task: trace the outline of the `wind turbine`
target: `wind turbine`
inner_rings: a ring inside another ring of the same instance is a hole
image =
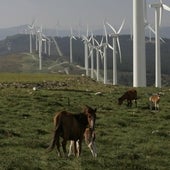
[[[104,67],[104,84],[107,84],[107,48],[108,44],[107,41],[104,43],[102,43],[103,49],[103,53]]]
[[[76,40],[75,36],[73,34],[72,27],[71,29],[70,42],[70,63],[74,62],[73,61],[72,54],[72,39],[75,39]]]
[[[60,57],[64,55],[63,54],[60,49],[56,39],[53,37],[52,38],[52,39],[55,45],[57,53]],[[57,37],[56,36],[56,38],[57,38]]]
[[[117,32],[113,26],[108,23],[107,24],[112,30],[114,32],[109,35],[112,36],[113,42],[113,47],[109,45],[108,44],[109,48],[111,48],[113,52],[113,85],[117,85],[117,56],[116,58],[117,53],[119,53],[120,61],[121,63],[122,61],[121,51],[119,39],[119,35],[124,25],[125,21],[124,19],[118,31]],[[105,31],[106,33],[106,29],[105,27]],[[118,46],[118,51],[117,49]]]
[[[133,0],[133,86],[136,87],[146,87],[146,62],[145,47],[145,43],[144,24],[144,20],[143,0]]]
[[[48,50],[48,56],[52,55],[51,54],[51,39],[44,34],[42,34],[44,45],[44,49],[45,47],[44,51],[46,55],[47,53]],[[48,45],[48,49],[47,47]]]
[[[82,39],[84,43],[84,50],[85,64],[86,76],[88,76],[89,75],[88,70],[88,64],[89,66],[88,59],[88,43],[90,43],[91,38],[88,39],[88,25],[87,27],[87,31],[86,36],[82,35]]]
[[[153,27],[149,24],[147,17],[147,5],[146,0],[144,0],[144,25],[146,29],[147,27],[150,31],[149,33],[150,35],[150,40],[151,38],[151,32],[155,35],[156,33],[154,29],[155,28],[151,28]],[[160,40],[164,43],[166,42],[160,37]]]
[[[29,30],[30,43],[30,53],[32,53],[32,37],[35,23],[35,21],[34,19],[31,25],[28,25],[28,27],[30,31]]]
[[[48,45],[48,56],[52,55],[51,54],[51,39],[47,37],[46,37]]]
[[[42,34],[42,25],[37,32],[38,34],[38,40],[39,44],[38,42],[39,46],[39,70],[42,70],[42,43],[43,39]]]
[[[100,70],[99,65],[100,67],[99,57],[99,53],[101,57],[103,56],[102,51],[101,51],[103,39],[101,41],[99,45],[99,43],[96,39],[95,40],[93,36],[94,41],[96,42],[97,46],[94,45],[94,46],[96,50],[96,70],[97,74],[96,78],[97,76],[97,81],[99,81],[99,74]]]
[[[149,7],[151,8],[155,8],[155,33],[156,31],[155,38],[155,87],[160,87],[161,89],[161,67],[160,50],[160,27],[162,15],[162,11],[163,9],[169,11],[170,11],[170,7],[166,6],[168,5],[163,4],[162,0],[160,0],[160,3],[150,4]]]
[[[91,37],[90,40],[92,40],[92,44],[91,42],[88,43],[89,51],[89,56],[91,60],[91,78],[94,78],[94,52],[93,54],[95,47],[96,49],[95,43],[94,45],[94,40],[93,33],[91,33]]]

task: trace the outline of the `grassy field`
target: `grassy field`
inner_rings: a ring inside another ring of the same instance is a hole
[[[31,83],[49,81],[57,81],[66,82],[66,86],[61,86],[57,88],[50,88],[44,86],[36,91],[32,90],[31,86],[27,88],[19,88],[11,86],[7,87],[0,86],[0,170],[12,170],[16,169],[25,170],[47,170],[51,169],[72,170],[126,170],[170,170],[170,87],[159,89],[153,87],[141,88],[137,88],[139,98],[138,101],[138,107],[127,108],[125,103],[121,106],[117,106],[117,98],[121,96],[129,87],[120,86],[104,85],[88,78],[76,76],[66,76],[47,74],[0,74],[0,83],[7,82],[5,83],[18,82],[23,83],[27,82]],[[76,158],[72,157],[68,158],[63,157],[59,158],[55,150],[49,153],[45,152],[52,138],[53,126],[52,120],[56,111],[67,110],[75,113],[80,112],[82,108],[85,104],[97,109],[96,134],[96,142],[98,154],[98,158],[93,158],[87,146],[83,142],[83,150],[80,158]],[[148,98],[151,93],[162,92],[160,107],[160,111],[150,111],[148,108]],[[95,95],[97,91],[102,91],[102,95]],[[70,103],[67,102],[69,98]]]

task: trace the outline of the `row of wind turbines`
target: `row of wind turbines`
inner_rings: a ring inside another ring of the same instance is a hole
[[[147,17],[147,4],[146,0],[133,0],[133,86],[135,87],[146,86],[146,67],[145,44],[145,35],[144,31],[146,27],[147,28],[155,35],[155,87],[161,87],[161,69],[160,46],[160,41],[165,42],[160,36],[160,29],[162,17],[162,14],[163,10],[170,11],[170,7],[164,4],[162,0],[160,0],[160,2],[152,4],[149,4],[149,8],[154,8],[155,10],[155,28],[151,28],[153,27],[149,24]],[[99,80],[99,61],[98,59],[99,51],[104,61],[104,84],[108,83],[107,82],[107,50],[106,52],[107,47],[108,47],[113,50],[113,85],[117,85],[117,55],[119,52],[120,61],[121,63],[121,52],[119,40],[119,35],[121,30],[122,30],[124,24],[124,20],[117,33],[114,27],[108,23],[105,23],[112,29],[113,33],[109,35],[113,37],[113,41],[112,46],[108,43],[107,34],[105,25],[104,24],[105,36],[106,40],[104,44],[102,40],[100,44],[96,39],[95,41],[98,45],[94,47],[94,40],[93,39],[91,45],[89,40],[94,38],[92,37],[89,39],[86,38],[88,37],[84,37],[85,45],[85,64],[86,74],[88,77],[88,46],[91,46],[91,50],[92,49],[97,47],[97,52],[96,56],[97,60],[97,80]],[[92,63],[91,70],[93,70],[93,53],[90,49],[91,63]],[[91,76],[93,79],[93,71],[91,71]],[[103,51],[101,51],[102,46],[103,47]],[[69,47],[72,48],[72,46]],[[118,51],[117,49],[118,46]]]
[[[146,0],[133,0],[133,86],[135,87],[146,86],[146,73],[145,40],[145,36],[144,29],[147,28],[154,33],[155,37],[155,87],[161,87],[161,71],[160,48],[160,41],[164,42],[160,35],[160,28],[162,15],[162,11],[165,10],[170,11],[170,8],[161,1],[157,3],[151,4],[148,6],[155,9],[155,28],[152,28],[148,21],[147,16],[147,4]],[[100,67],[99,69],[100,64],[99,62],[100,56],[103,61],[103,83],[106,84],[108,83],[107,78],[107,48],[110,48],[112,50],[113,58],[113,77],[112,84],[117,86],[117,57],[119,54],[120,62],[122,62],[121,47],[120,48],[119,36],[122,29],[125,23],[124,19],[118,31],[110,24],[107,21],[103,24],[105,36],[98,42],[91,32],[91,36],[88,35],[88,27],[87,30],[87,34],[81,36],[82,40],[84,44],[84,57],[85,63],[84,67],[86,72],[86,76],[89,76],[89,69],[91,71],[91,78],[94,78],[94,73],[96,73],[96,78],[98,82],[100,78]],[[40,29],[36,29],[36,49],[39,51],[39,69],[42,70],[42,59],[41,55],[42,51],[42,42],[48,42],[48,51],[50,56],[50,47],[51,39],[46,36],[42,33],[42,27],[38,28]],[[73,63],[73,52],[72,48],[73,44],[72,40],[77,38],[73,34],[72,28],[71,27],[70,42],[70,63]],[[35,22],[28,26],[30,31],[30,53],[32,53],[32,36],[35,30]],[[94,52],[96,52],[96,69],[94,69]],[[106,26],[111,29],[112,33],[108,35],[107,32]],[[112,37],[112,44],[109,44],[108,40],[108,36]],[[53,37],[53,39],[57,48],[57,43]],[[89,68],[89,59],[91,60],[90,69]],[[57,51],[62,55],[60,50]],[[37,44],[39,44],[39,47],[37,47]]]
[[[119,35],[124,25],[125,21],[124,19],[118,31],[110,24],[107,22],[103,24],[105,36],[100,40],[100,42],[96,40],[92,32],[90,37],[89,35],[88,37],[88,27],[87,29],[87,33],[86,37],[84,34],[82,37],[82,39],[84,43],[84,48],[85,64],[86,76],[89,76],[89,57],[91,61],[91,69],[90,67],[91,73],[91,78],[94,78],[94,73],[96,69],[96,77],[97,81],[99,81],[100,75],[99,77],[100,71],[100,67],[99,69],[100,63],[98,62],[100,62],[99,58],[100,56],[103,61],[103,74],[104,72],[103,79],[103,83],[106,84],[108,83],[107,76],[107,48],[109,48],[112,50],[113,58],[113,80],[112,84],[115,85],[117,84],[117,56],[119,53],[120,61],[121,63],[121,51],[119,39]],[[106,28],[106,25],[110,28],[112,32],[109,36],[112,37],[112,44],[109,44],[108,40],[108,36]],[[94,67],[94,52],[96,52],[96,68],[95,70]],[[72,48],[72,46],[69,47]],[[105,37],[105,42],[104,40]],[[118,50],[117,48],[118,46]]]
[[[60,55],[58,56],[63,56],[63,55],[54,37],[49,37],[44,34],[42,29],[42,25],[41,27],[37,27],[35,24],[35,19],[30,26],[29,24],[28,26],[28,30],[24,30],[27,32],[29,31],[29,43],[30,41],[29,46],[30,47],[29,50],[30,54],[34,53],[33,52],[33,40],[35,37],[35,48],[37,52],[38,50],[39,58],[39,70],[42,70],[42,57],[43,47],[44,49],[44,53],[49,55],[48,56],[52,55],[51,54],[51,44],[53,41],[56,47],[57,53]],[[48,45],[48,49],[47,47]]]

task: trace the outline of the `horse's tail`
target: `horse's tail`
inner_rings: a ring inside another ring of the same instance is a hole
[[[57,114],[54,118],[54,130],[53,137],[51,143],[47,149],[48,152],[49,150],[49,152],[53,150],[56,144],[59,145],[59,135],[60,131],[59,133],[61,122],[61,118],[60,113],[58,116]]]

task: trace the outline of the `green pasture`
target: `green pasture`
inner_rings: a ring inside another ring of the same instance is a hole
[[[31,83],[49,81],[57,81],[66,82],[67,86],[60,87],[55,89],[51,89],[47,87],[42,87],[35,91],[31,88],[19,88],[11,86],[9,87],[0,86],[0,170],[60,170],[138,170],[170,170],[170,87],[166,87],[159,89],[153,87],[141,88],[137,88],[138,94],[138,107],[127,108],[125,101],[122,106],[117,106],[117,98],[121,96],[129,87],[121,86],[104,85],[95,81],[85,77],[48,74],[0,74],[0,83],[18,82],[23,83],[27,82]],[[98,155],[97,158],[93,158],[87,146],[83,142],[82,154],[80,158],[70,157],[58,157],[56,151],[46,152],[48,146],[52,137],[53,127],[53,117],[57,111],[67,110],[73,113],[80,113],[85,104],[97,109],[96,132],[96,143]],[[150,111],[148,107],[148,97],[153,93],[161,92],[160,111]],[[94,94],[99,91],[103,93],[100,96]]]

